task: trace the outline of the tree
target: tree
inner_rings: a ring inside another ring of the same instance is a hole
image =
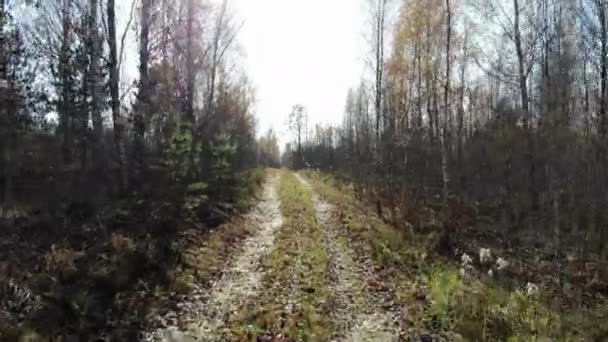
[[[195,127],[196,118],[195,117],[194,108],[196,89],[196,84],[195,45],[194,41],[195,31],[195,23],[196,7],[194,4],[194,0],[187,0],[186,17],[186,22],[185,33],[186,37],[185,48],[185,77],[186,81],[185,88],[185,94],[184,111],[186,118],[193,128]]]
[[[306,108],[302,105],[298,104],[293,106],[291,113],[289,115],[289,123],[288,121],[289,128],[296,140],[296,154],[294,162],[294,168],[301,168],[305,166],[302,141],[304,135],[307,129],[306,126],[307,117],[307,113]]]
[[[23,48],[23,43],[20,30],[10,28],[15,24],[3,0],[0,4],[0,145],[2,146],[0,163],[2,167],[0,177],[2,185],[1,198],[4,203],[12,201],[13,185],[20,160],[18,149],[22,137],[30,127],[32,122],[26,107],[27,97],[33,95],[27,92],[27,84],[31,82],[29,75],[23,72],[28,62],[26,54]]]
[[[74,102],[74,75],[69,67],[72,63],[73,53],[70,42],[71,38],[70,36],[72,32],[70,27],[72,8],[70,0],[61,0],[61,19],[62,27],[60,40],[61,44],[59,51],[59,58],[57,62],[58,68],[60,100],[59,110],[60,116],[60,125],[63,138],[62,150],[63,160],[65,164],[70,164],[72,161],[73,136],[74,124],[74,111],[76,106]]]
[[[268,167],[272,167],[276,168],[280,167],[281,163],[281,156],[279,147],[278,143],[278,139],[273,129],[271,127],[259,140],[258,144],[259,152],[258,151],[259,164]]]
[[[444,94],[444,112],[445,110],[444,126],[442,130],[442,170],[443,192],[443,198],[444,206],[447,208],[449,193],[449,184],[450,180],[448,168],[448,152],[446,144],[448,129],[448,123],[450,122],[451,112],[450,96],[451,88],[451,54],[452,32],[452,9],[450,5],[450,0],[446,0],[445,4],[446,10],[446,27],[447,31],[446,38],[446,70]]]
[[[90,62],[88,75],[89,77],[89,82],[88,86],[91,93],[91,100],[90,104],[91,116],[93,127],[93,134],[94,162],[95,167],[101,167],[103,163],[102,159],[103,155],[102,153],[103,149],[102,142],[103,133],[102,102],[104,98],[102,93],[101,84],[100,65],[103,46],[102,39],[98,31],[99,24],[98,15],[99,4],[97,0],[90,0],[89,5],[89,23],[88,32],[89,36],[88,43],[88,52],[90,56]]]
[[[387,0],[375,0],[371,3],[372,11],[372,22],[374,26],[373,32],[374,58],[375,87],[374,100],[374,104],[376,119],[375,124],[376,141],[379,145],[381,132],[380,129],[384,89],[383,88],[385,61],[384,51],[385,49],[386,22]]]
[[[592,11],[595,13],[597,22],[599,27],[595,29],[595,32],[599,33],[599,43],[600,47],[599,54],[600,58],[599,65],[600,82],[599,107],[599,118],[600,122],[599,127],[600,136],[604,139],[608,130],[608,125],[606,115],[608,96],[608,79],[608,26],[607,19],[608,4],[603,0],[594,0]]]
[[[132,170],[135,174],[135,178],[142,173],[145,167],[144,156],[146,151],[144,140],[151,109],[150,96],[151,89],[149,72],[150,60],[150,33],[152,22],[152,7],[154,4],[154,0],[142,0],[140,8],[139,52],[139,86],[136,106],[135,106],[133,122],[134,140],[134,150],[133,157],[135,164]]]
[[[217,78],[220,66],[228,50],[233,43],[239,30],[239,29],[232,26],[227,6],[229,1],[223,0],[220,6],[217,16],[212,39],[211,46],[212,51],[211,56],[209,78],[206,102],[208,111],[212,109],[215,98]]]
[[[520,0],[504,1],[417,0],[403,1],[393,32],[391,49],[384,63],[380,63],[382,16],[374,16],[374,53],[371,92],[367,95],[365,83],[360,90],[348,92],[342,125],[318,128],[314,139],[299,148],[298,133],[293,138],[294,164],[308,164],[351,177],[359,195],[372,200],[380,211],[391,210],[397,223],[396,213],[415,212],[428,202],[445,210],[443,226],[450,228],[455,224],[453,206],[491,203],[506,241],[510,235],[534,230],[552,245],[556,257],[564,251],[563,241],[583,232],[586,237],[578,248],[608,255],[605,240],[608,213],[605,208],[608,164],[605,151],[606,54],[605,48],[608,3],[602,0]],[[382,0],[373,3],[374,14],[382,13]],[[311,152],[298,161],[300,148]]]
[[[128,188],[128,167],[126,147],[124,139],[126,127],[125,120],[121,114],[121,104],[119,90],[120,78],[116,31],[116,23],[115,0],[107,0],[107,13],[108,41],[110,52],[109,68],[110,70],[110,91],[112,116],[114,127],[114,142],[117,153],[119,165],[121,191],[125,192]]]

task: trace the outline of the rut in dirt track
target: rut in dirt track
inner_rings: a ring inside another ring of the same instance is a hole
[[[246,217],[246,221],[256,226],[253,235],[245,241],[241,251],[237,254],[219,280],[212,284],[211,289],[193,295],[192,298],[199,298],[192,303],[195,307],[194,313],[191,319],[194,323],[186,332],[173,327],[155,333],[152,341],[180,342],[193,341],[222,341],[222,334],[227,320],[247,298],[253,298],[258,292],[264,273],[262,265],[265,259],[272,251],[276,232],[283,222],[277,189],[279,181],[279,175],[272,175],[265,186],[263,197],[259,204]]]
[[[330,319],[331,319],[335,328],[332,336],[332,341],[357,342],[386,342],[399,341],[400,331],[401,314],[394,309],[394,304],[387,294],[370,289],[369,283],[378,277],[372,272],[375,268],[370,256],[357,255],[349,245],[345,237],[339,231],[339,226],[332,218],[333,206],[321,199],[313,192],[313,197],[317,218],[322,230],[323,238],[323,243],[330,257],[330,288],[334,303]],[[296,173],[298,179],[304,187],[313,191],[307,180]]]

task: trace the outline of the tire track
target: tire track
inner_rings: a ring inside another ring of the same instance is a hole
[[[346,240],[337,229],[338,225],[332,219],[333,206],[319,198],[313,191],[313,197],[318,221],[322,229],[324,246],[330,255],[331,288],[333,301],[333,310],[330,318],[335,328],[332,337],[332,341],[355,342],[384,342],[399,341],[401,316],[385,293],[374,291],[368,284],[377,277],[373,273],[374,265],[370,258],[364,255],[357,255],[349,246]],[[309,182],[298,174],[296,174],[299,181],[308,189],[313,190]]]
[[[245,241],[241,252],[237,254],[219,280],[213,283],[210,290],[193,295],[194,303],[193,315],[191,319],[194,323],[184,332],[175,327],[171,327],[156,332],[143,341],[178,342],[203,341],[207,342],[224,341],[223,336],[226,322],[232,313],[237,311],[246,299],[255,297],[260,289],[260,284],[265,272],[262,266],[265,259],[272,251],[276,232],[283,223],[278,192],[279,175],[272,175],[265,186],[262,200],[246,217],[246,221],[256,225],[257,231]]]

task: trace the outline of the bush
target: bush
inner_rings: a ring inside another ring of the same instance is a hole
[[[510,323],[513,334],[508,341],[534,341],[540,338],[559,337],[555,334],[560,331],[560,321],[559,317],[550,311],[540,303],[537,296],[530,296],[518,290],[510,294],[505,305],[497,310],[497,316]]]
[[[131,238],[118,234],[112,234],[110,241],[110,250],[112,254],[117,255],[124,255],[129,254],[135,252],[136,248],[135,244]]]
[[[238,210],[242,210],[248,208],[253,203],[255,198],[263,184],[266,178],[266,170],[262,168],[255,168],[239,173],[236,178],[239,184],[239,192],[237,201],[236,206]]]
[[[608,340],[608,301],[604,299],[598,301],[597,307],[592,308],[588,308],[578,311],[572,312],[564,318],[568,327],[574,327],[568,330],[571,335],[579,337],[580,340],[585,339],[593,341],[604,341]]]
[[[405,241],[403,233],[381,223],[378,223],[370,229],[374,229],[370,242],[374,254],[374,258],[382,265],[401,265],[403,261],[403,255],[408,249],[404,242]]]
[[[168,146],[165,150],[165,163],[169,169],[172,181],[179,183],[192,178],[195,174],[200,161],[200,154],[202,150],[201,144],[194,141],[194,137],[192,131],[193,129],[189,123],[177,122],[175,132],[170,138],[167,145]]]
[[[454,331],[469,339],[512,341],[532,341],[559,337],[561,323],[560,318],[541,303],[539,295],[529,295],[521,291],[508,292],[501,289],[483,285],[478,281],[468,280],[455,270],[446,269],[434,272],[426,281],[431,293],[431,304],[424,314],[424,321],[428,328],[436,331],[445,332]]]
[[[169,286],[169,291],[178,294],[187,294],[191,292],[194,288],[196,283],[195,277],[191,273],[179,270],[171,275],[171,282]]]
[[[196,182],[198,183],[193,183],[187,186],[184,198],[183,209],[182,207],[184,219],[187,221],[196,221],[196,212],[204,205],[208,203],[208,197],[206,193],[207,184],[203,182]]]
[[[44,259],[47,272],[57,275],[63,278],[65,278],[77,272],[76,261],[85,255],[84,253],[75,251],[68,248],[59,248],[55,245],[52,245],[51,250],[45,255]]]

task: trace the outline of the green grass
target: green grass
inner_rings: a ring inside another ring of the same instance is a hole
[[[272,337],[281,334],[285,337],[300,341],[328,341],[331,328],[326,315],[329,310],[328,272],[329,262],[328,256],[322,245],[320,228],[317,221],[311,192],[303,188],[292,173],[282,173],[279,192],[281,201],[281,210],[284,217],[284,224],[279,230],[275,239],[275,246],[268,260],[269,270],[262,281],[264,290],[260,296],[247,305],[234,321],[232,325],[233,338],[240,341],[254,341],[263,333],[269,333]],[[292,310],[288,310],[287,301],[294,293],[298,296],[292,299],[297,303]],[[292,293],[291,286],[299,287],[299,291]]]
[[[561,338],[559,316],[543,305],[539,295],[529,295],[521,291],[508,292],[498,287],[488,286],[476,280],[465,278],[456,270],[450,267],[436,269],[430,276],[424,275],[424,283],[429,289],[431,301],[427,309],[419,314],[417,324],[420,329],[429,329],[442,332],[455,332],[464,339],[469,340],[498,341],[518,341],[557,340]]]
[[[537,295],[527,295],[523,290],[509,291],[490,280],[482,282],[474,277],[462,277],[458,264],[452,264],[434,253],[436,237],[431,235],[417,235],[397,229],[382,222],[372,211],[356,200],[352,186],[342,183],[331,176],[309,171],[306,176],[312,181],[314,189],[337,207],[341,221],[351,239],[367,244],[371,256],[385,273],[385,280],[396,292],[396,297],[404,309],[414,333],[430,332],[442,335],[449,340],[482,341],[559,341],[604,340],[608,335],[608,304],[599,301],[595,308],[579,308],[566,314],[560,314],[553,309],[542,290]]]

